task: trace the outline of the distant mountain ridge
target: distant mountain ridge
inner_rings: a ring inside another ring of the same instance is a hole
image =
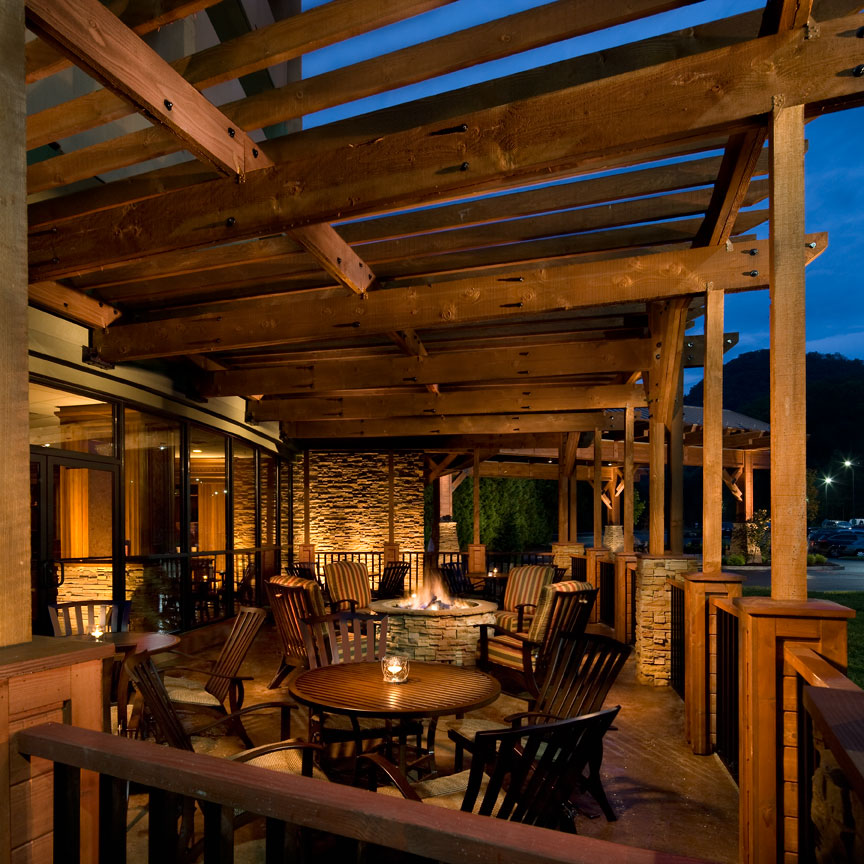
[[[840,460],[850,458],[864,468],[864,362],[839,355],[810,352],[807,356],[807,419],[808,444],[807,465],[821,472],[836,473]],[[742,354],[724,365],[724,407],[769,423],[769,350],[763,349]],[[703,385],[700,381],[688,393],[684,403],[691,405],[703,405]]]

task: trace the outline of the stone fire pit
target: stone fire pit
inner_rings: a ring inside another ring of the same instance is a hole
[[[401,608],[398,604],[405,601],[396,598],[371,602],[371,607],[375,612],[388,615],[388,650],[405,655],[414,660],[444,662],[464,666],[476,665],[477,644],[479,640],[479,624],[494,623],[493,613],[497,608],[496,604],[481,600],[466,600],[467,608],[431,609]]]

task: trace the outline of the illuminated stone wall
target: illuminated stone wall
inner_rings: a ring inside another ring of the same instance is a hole
[[[388,453],[359,453],[310,451],[310,541],[316,545],[316,551],[379,551],[388,539]],[[403,551],[423,551],[423,454],[419,452],[394,453],[395,540]],[[299,455],[293,463],[294,481],[294,545],[304,542],[304,483],[303,456]]]

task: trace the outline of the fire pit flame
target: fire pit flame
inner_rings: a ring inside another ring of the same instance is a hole
[[[414,593],[396,602],[397,607],[404,609],[423,610],[433,611],[471,608],[472,604],[459,599],[449,597],[440,582],[434,579],[429,579],[420,594]]]

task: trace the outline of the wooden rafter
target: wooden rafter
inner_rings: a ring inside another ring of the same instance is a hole
[[[529,394],[521,387],[512,389],[458,390],[436,394],[400,393],[389,395],[360,394],[351,396],[278,399],[263,400],[255,404],[251,416],[257,421],[271,420],[300,421],[342,419],[376,419],[405,416],[444,417],[462,414],[483,414],[595,410],[600,407],[614,408],[641,401],[637,388],[614,385],[607,387],[578,388],[574,387],[534,387]],[[575,446],[573,446],[569,468],[575,458]]]
[[[334,336],[349,328],[355,333],[385,333],[411,326],[418,328],[519,317],[535,313],[601,305],[613,302],[643,301],[701,293],[707,280],[723,286],[727,291],[750,290],[765,286],[767,271],[742,270],[745,252],[724,247],[560,266],[549,270],[534,270],[514,282],[498,277],[470,278],[441,283],[425,290],[417,288],[369,292],[365,299],[327,296],[327,331]],[[284,295],[276,297],[217,305],[201,314],[152,323],[125,325],[94,335],[94,346],[110,362],[187,353],[191,344],[203,351],[281,344],[322,336],[321,299],[315,305],[304,295]],[[809,235],[817,247],[807,250],[809,261],[826,247],[824,235]],[[752,245],[767,256],[767,246],[763,240]]]
[[[198,158],[221,173],[236,176],[270,165],[270,161],[245,132],[232,126],[223,113],[203,96],[139,37],[97,0],[26,0],[26,16],[28,27],[44,39],[53,43],[84,69],[132,104],[153,122],[165,128]]]
[[[319,164],[290,163],[269,169],[265,183],[259,171],[241,188],[209,183],[204,198],[199,187],[137,203],[125,216],[135,220],[138,232],[117,231],[117,217],[108,210],[59,225],[57,236],[33,245],[32,258],[38,278],[51,278],[121,260],[131,260],[164,251],[223,241],[230,235],[224,224],[213,225],[213,211],[232,212],[239,227],[236,239],[289,229],[300,223],[332,221],[338,215],[370,215],[396,206],[478,191],[500,182],[501,153],[509,153],[511,183],[547,176],[551,164],[561,173],[630,162],[682,139],[715,135],[720,128],[732,134],[750,127],[749,118],[769,112],[774,95],[782,91],[788,105],[806,104],[809,111],[864,102],[862,79],[844,73],[861,59],[855,41],[843,36],[857,25],[856,15],[820,24],[820,39],[806,40],[801,30],[764,37],[695,58],[690,57],[631,73],[624,93],[613,78],[542,96],[504,109],[489,109],[465,117],[468,132],[441,139],[430,135],[435,129],[426,127],[386,137],[366,147],[333,152],[327,162],[326,183]],[[672,76],[680,84],[677,98],[690,106],[687,112],[668,112],[666,88],[661,84]],[[728,83],[722,100],[717,100],[713,84],[719,77]],[[289,194],[302,176],[304,195]],[[737,69],[748,69],[748,76],[735,75]]]
[[[338,438],[343,436],[352,438],[406,436],[430,436],[480,434],[501,434],[558,431],[580,431],[602,423],[603,428],[610,428],[611,420],[606,416],[595,412],[575,413],[563,412],[556,414],[498,415],[461,415],[435,418],[409,417],[378,420],[283,422],[281,426],[283,435],[288,438]]]
[[[121,312],[116,308],[56,282],[41,282],[28,285],[28,296],[31,304],[44,308],[61,316],[91,327],[106,328],[120,318]]]
[[[622,340],[606,343],[597,341],[572,344],[565,349],[560,345],[453,351],[422,357],[375,357],[351,359],[343,361],[297,362],[274,368],[263,367],[217,374],[203,385],[203,394],[210,396],[241,395],[255,389],[267,394],[304,394],[388,387],[422,386],[428,383],[453,384],[502,380],[520,384],[533,396],[532,379],[639,367],[640,361],[648,357],[650,346],[647,340]],[[642,402],[640,389],[632,385],[621,385],[616,388],[584,388],[582,399],[596,407],[606,399]]]

